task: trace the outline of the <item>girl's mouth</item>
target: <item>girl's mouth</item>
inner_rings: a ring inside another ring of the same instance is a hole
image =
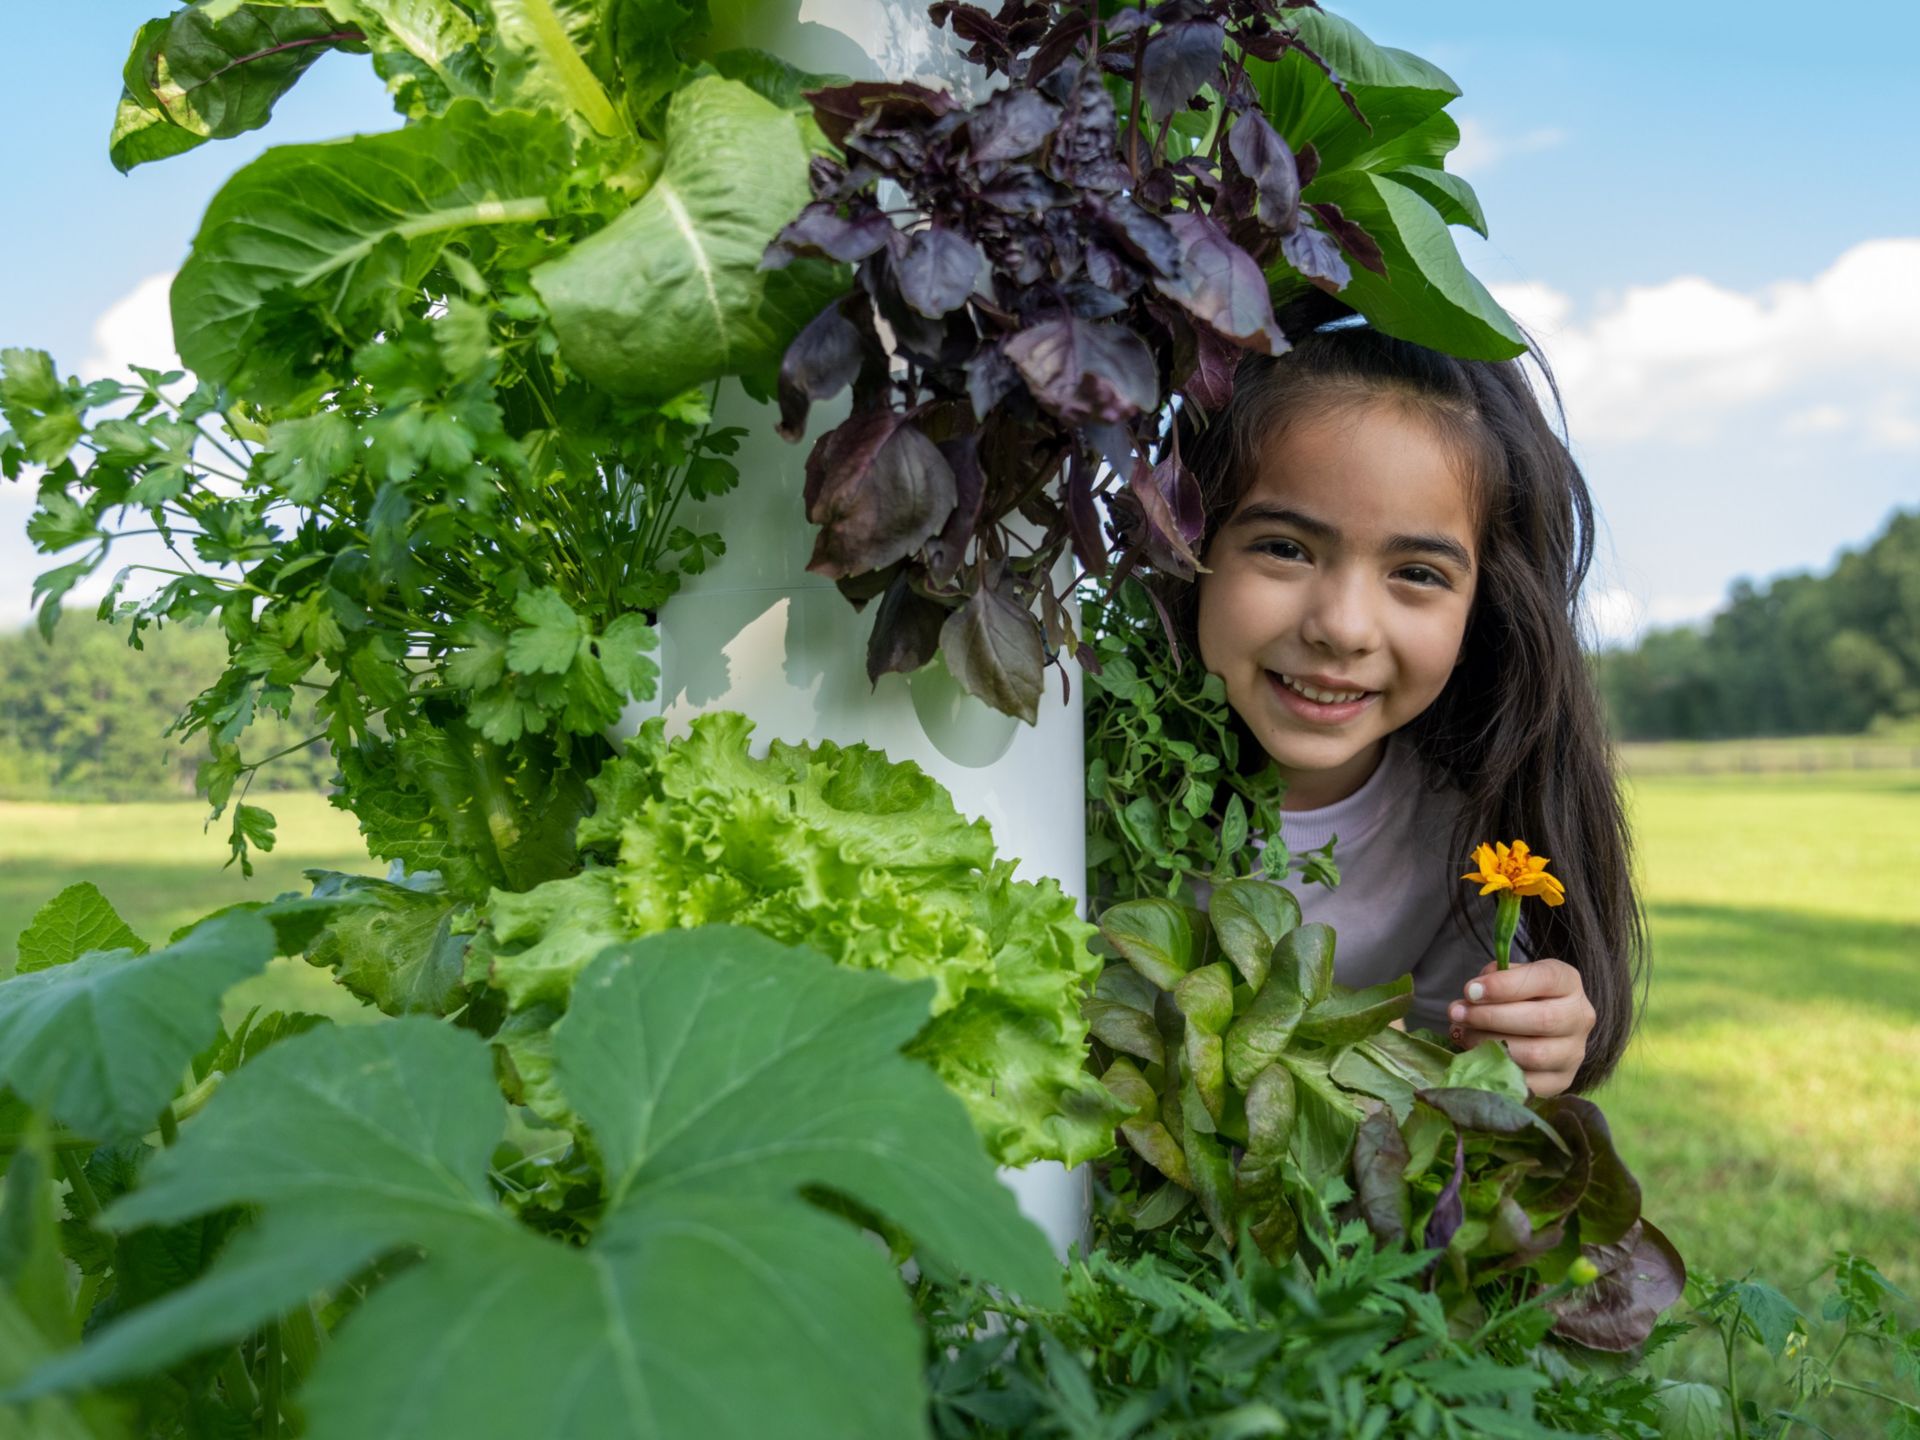
[[[1313,699],[1294,688],[1287,678],[1269,670],[1264,672],[1268,682],[1279,699],[1292,713],[1309,722],[1326,725],[1342,724],[1360,714],[1378,698],[1379,692],[1363,692],[1355,699],[1329,702]]]

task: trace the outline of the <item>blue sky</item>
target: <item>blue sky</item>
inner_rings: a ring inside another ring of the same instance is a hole
[[[1913,182],[1920,124],[1910,98],[1920,5],[1855,3],[1829,25],[1805,5],[1700,0],[1648,10],[1511,1],[1360,0],[1337,8],[1379,41],[1412,50],[1448,69],[1466,93],[1453,107],[1467,135],[1457,160],[1484,200],[1492,240],[1458,232],[1467,262],[1538,334],[1566,389],[1572,436],[1602,514],[1601,555],[1590,587],[1596,617],[1611,633],[1706,613],[1736,577],[1827,565],[1840,547],[1864,542],[1896,506],[1920,504],[1920,187]],[[0,226],[0,343],[47,347],[68,372],[153,356],[164,340],[164,278],[183,257],[202,209],[222,179],[269,143],[313,140],[394,123],[364,59],[327,57],[282,102],[269,130],[118,176],[104,154],[126,45],[139,22],[167,8],[158,0],[86,0],[85,6],[0,5],[0,53],[10,57],[12,129]],[[25,486],[0,484],[0,622],[22,617],[31,575],[43,565],[24,542]]]

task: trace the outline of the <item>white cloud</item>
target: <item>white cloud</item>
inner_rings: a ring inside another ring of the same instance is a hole
[[[1630,642],[1639,632],[1644,606],[1631,591],[1619,587],[1601,590],[1587,590],[1582,597],[1586,613],[1587,630],[1598,644],[1603,647]]]
[[[1535,153],[1556,147],[1566,140],[1565,132],[1556,128],[1544,127],[1513,135],[1501,134],[1471,117],[1459,118],[1460,144],[1447,158],[1447,169],[1468,178],[1480,177],[1512,156]]]
[[[1781,423],[1781,433],[1786,436],[1817,435],[1847,430],[1857,422],[1843,406],[1828,403],[1811,406],[1789,413]]]
[[[1596,645],[1603,648],[1634,643],[1647,630],[1702,623],[1724,605],[1724,596],[1712,594],[1662,594],[1646,598],[1629,588],[1618,585],[1608,588],[1586,590],[1582,595],[1587,631]]]
[[[169,307],[173,271],[148,277],[102,312],[93,329],[91,350],[78,368],[83,380],[106,378],[128,379],[127,365],[136,364],[162,369],[178,367]]]
[[[1494,286],[1493,291],[1541,341],[1566,397],[1572,435],[1583,445],[1651,439],[1701,447],[1759,423],[1768,432],[1804,437],[1852,436],[1880,450],[1920,447],[1920,237],[1859,243],[1811,280],[1786,280],[1749,292],[1690,275],[1600,298],[1585,321],[1575,321],[1573,299],[1545,284]]]

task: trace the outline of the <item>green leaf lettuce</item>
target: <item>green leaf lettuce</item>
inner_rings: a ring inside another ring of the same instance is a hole
[[[1076,1163],[1109,1150],[1118,1109],[1083,1067],[1087,1034],[1079,1004],[1100,960],[1086,948],[1092,932],[1054,880],[1015,881],[1013,862],[995,859],[989,827],[959,815],[946,791],[912,763],[895,763],[866,746],[772,744],[764,760],[748,754],[751,722],[736,713],[697,717],[687,737],[667,743],[661,720],[652,720],[595,782],[597,812],[580,826],[580,843],[613,863],[518,894],[493,893],[487,931],[469,958],[469,977],[502,989],[515,1011],[565,1004],[579,971],[613,940],[714,923],[745,925],[788,944],[812,946],[843,966],[934,982],[932,1018],[909,1046],[961,1097],[994,1156],[1007,1164],[1048,1157]],[[539,1033],[521,1025],[502,1043],[540,1098],[525,1061],[538,1061]]]

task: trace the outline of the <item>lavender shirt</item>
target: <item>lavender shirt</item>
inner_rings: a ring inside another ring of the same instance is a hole
[[[1492,901],[1467,896],[1469,917],[1479,934],[1465,934],[1450,915],[1449,896],[1466,885],[1458,877],[1473,868],[1470,856],[1453,854],[1451,832],[1462,798],[1456,789],[1433,790],[1411,745],[1397,735],[1389,736],[1383,758],[1371,776],[1350,796],[1318,809],[1282,812],[1281,831],[1295,856],[1335,839],[1334,857],[1343,879],[1333,890],[1292,877],[1287,886],[1300,902],[1304,922],[1324,922],[1336,930],[1335,975],[1340,983],[1358,988],[1413,974],[1416,995],[1406,1026],[1447,1033],[1447,1007],[1491,958]],[[1528,959],[1524,921],[1512,947],[1514,961]]]

